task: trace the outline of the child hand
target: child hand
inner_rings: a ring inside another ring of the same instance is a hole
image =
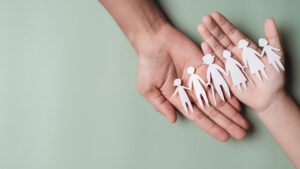
[[[239,114],[239,104],[235,96],[228,100],[228,102],[223,102],[219,99],[216,106],[213,104],[212,99],[210,106],[203,109],[197,104],[194,105],[194,113],[186,113],[183,108],[178,97],[171,97],[175,90],[172,82],[177,78],[182,79],[183,83],[182,85],[186,86],[188,78],[187,69],[190,66],[197,68],[196,72],[203,77],[206,75],[204,69],[199,69],[202,59],[203,54],[201,51],[192,41],[169,25],[166,25],[157,33],[150,38],[146,38],[144,37],[137,41],[135,46],[138,52],[138,76],[137,85],[140,92],[153,106],[158,111],[165,115],[170,121],[175,122],[176,120],[176,116],[175,109],[178,109],[179,111],[196,125],[204,130],[217,139],[223,141],[227,140],[230,135],[237,139],[243,138],[246,134],[245,130],[248,126],[248,124],[244,117]],[[197,103],[196,98],[193,91],[187,91],[192,102]],[[211,96],[211,90],[207,89],[207,93]]]
[[[242,64],[242,50],[238,46],[238,42],[243,39],[247,40],[250,44],[249,46],[254,49],[260,53],[261,51],[257,45],[244,35],[231,23],[222,15],[216,12],[209,16],[203,17],[203,24],[199,25],[198,30],[205,42],[201,45],[204,52],[214,52],[223,63],[224,59],[222,56],[222,52],[226,49],[230,51],[234,55],[233,57]],[[245,69],[245,72],[250,79],[254,83],[247,83],[247,89],[245,89],[241,92],[237,90],[237,88],[231,85],[231,91],[239,100],[253,109],[257,112],[260,112],[268,108],[268,106],[285,95],[284,86],[284,73],[281,71],[280,73],[275,70],[273,66],[269,64],[265,55],[261,60],[263,61],[268,77],[268,79],[259,80],[256,76],[250,73],[248,69]],[[284,56],[280,42],[279,35],[277,30],[276,25],[273,19],[267,19],[265,22],[264,30],[266,38],[270,45],[276,48],[280,49],[279,56],[284,59]],[[231,82],[229,79],[229,85]]]

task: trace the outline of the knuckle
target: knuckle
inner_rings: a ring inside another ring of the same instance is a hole
[[[206,131],[208,132],[206,133],[213,134],[214,133],[216,125],[214,125],[212,124]]]
[[[202,121],[200,120],[203,119],[205,117],[204,114],[200,113],[196,113],[191,119],[191,122],[194,123],[194,124],[200,122],[198,121]]]
[[[226,35],[224,33],[220,33],[216,36],[219,41],[222,41],[225,37],[226,39]]]
[[[219,101],[217,101],[216,106],[216,108],[220,109],[224,107],[226,103],[227,102],[225,102],[221,100]]]
[[[136,88],[137,86],[137,89],[141,95],[145,96],[149,95],[149,93],[153,90],[151,89],[152,87],[141,83],[137,83]]]
[[[209,117],[212,118],[216,119],[220,114],[219,112],[218,112],[214,109],[212,109],[212,110],[208,112]]]
[[[237,30],[238,32],[237,28],[236,28],[232,26],[230,26],[229,29],[228,34],[231,35],[235,34],[236,32]]]
[[[230,130],[234,129],[234,123],[232,121],[228,121],[225,125],[224,128],[226,131],[230,131]]]

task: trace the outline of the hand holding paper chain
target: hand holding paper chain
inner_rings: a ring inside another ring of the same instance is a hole
[[[268,46],[268,41],[261,37],[258,41],[260,47],[263,49],[261,55],[255,50],[249,47],[248,48],[249,42],[243,39],[238,42],[238,47],[242,49],[242,56],[244,67],[237,61],[231,57],[231,53],[227,50],[223,50],[223,56],[226,60],[225,63],[225,67],[226,71],[218,65],[213,63],[214,61],[214,56],[211,54],[206,54],[203,58],[204,64],[208,65],[207,72],[207,78],[208,82],[206,83],[199,75],[195,74],[195,67],[189,67],[187,72],[190,76],[188,83],[188,88],[181,85],[181,79],[174,79],[174,86],[176,86],[176,89],[173,95],[179,94],[179,96],[181,103],[184,108],[186,112],[193,112],[193,108],[188,96],[185,91],[186,89],[190,90],[194,89],[197,100],[200,106],[204,108],[202,98],[209,108],[209,104],[207,95],[201,83],[207,87],[211,86],[214,101],[216,105],[216,101],[214,91],[215,89],[223,101],[225,101],[224,94],[223,96],[222,88],[227,95],[231,97],[229,88],[225,80],[221,74],[230,75],[232,82],[233,86],[237,87],[239,91],[242,91],[241,86],[247,89],[246,81],[249,80],[251,83],[251,80],[244,71],[244,68],[249,68],[250,72],[256,75],[262,81],[261,74],[265,79],[269,79],[265,71],[265,66],[259,58],[264,56],[265,53],[269,63],[274,67],[277,72],[280,72],[280,70],[285,71],[283,64],[280,60],[282,58],[275,52],[279,52],[281,50],[269,45]]]
[[[195,74],[195,68],[193,67],[189,67],[187,70],[187,72],[190,76],[188,83],[188,86],[190,90],[194,89],[197,100],[199,104],[203,109],[204,107],[203,102],[201,98],[203,98],[203,99],[208,107],[209,107],[209,104],[207,96],[205,91],[201,84],[201,83],[206,86],[208,85],[205,82],[199,75]]]
[[[238,47],[242,49],[242,59],[243,57],[244,66],[248,67],[251,73],[256,75],[261,81],[262,79],[260,74],[262,74],[265,79],[268,79],[267,75],[265,71],[265,66],[261,60],[258,58],[262,55],[255,50],[249,47],[248,48],[249,42],[243,39],[239,41],[238,46]]]
[[[279,68],[284,71],[285,70],[283,65],[280,60],[282,58],[275,52],[274,51],[280,52],[279,51],[281,50],[279,49],[278,49],[272,46],[268,45],[268,41],[266,39],[262,38],[260,40],[259,38],[258,44],[259,42],[259,46],[263,48],[261,55],[261,57],[263,57],[265,53],[266,54],[268,61],[268,63],[272,65],[277,71],[278,72],[280,72]]]
[[[193,108],[190,100],[186,92],[185,93],[185,89],[189,89],[188,90],[190,89],[181,85],[181,79],[175,79],[174,82],[174,86],[176,86],[176,89],[173,95],[174,96],[178,93],[181,103],[185,111],[188,113],[192,112],[193,114]]]

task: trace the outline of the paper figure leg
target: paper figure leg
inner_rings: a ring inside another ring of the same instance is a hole
[[[245,89],[247,89],[246,82],[243,82],[242,84]]]
[[[277,72],[281,72],[280,71],[275,61],[274,63],[273,61],[272,65],[276,70]]]
[[[258,70],[256,73],[255,71],[255,75],[259,78],[257,79],[262,80],[261,76],[260,75]]]
[[[184,104],[182,105],[186,113],[190,113],[189,112],[187,108],[187,104]]]
[[[196,94],[196,97],[200,106],[203,108],[204,108],[201,98],[201,94]]]
[[[216,90],[222,101],[225,101],[222,90],[220,86],[221,85],[217,85],[216,87],[215,85],[215,90]]]
[[[267,75],[264,69],[263,70],[262,68],[261,73],[265,79],[268,79]]]
[[[188,111],[193,113],[193,107],[191,103],[192,102],[188,102],[186,103],[189,109],[190,110]]]
[[[230,90],[227,84],[222,84],[223,89],[228,97],[231,97]]]
[[[182,101],[181,102],[181,103],[186,113],[189,113],[188,108],[187,109],[188,102]]]
[[[205,102],[208,107],[209,107],[209,103],[206,93],[205,92],[201,94],[201,95]]]
[[[277,60],[276,62],[279,67],[284,71],[285,71],[284,67],[280,60]]]
[[[241,85],[239,84],[238,83],[237,87],[240,92],[242,92]]]

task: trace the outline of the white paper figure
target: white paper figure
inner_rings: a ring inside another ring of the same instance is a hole
[[[231,78],[233,85],[237,87],[239,91],[242,91],[241,86],[242,85],[245,89],[247,88],[246,83],[247,79],[244,74],[242,70],[243,70],[243,66],[237,61],[231,57],[231,52],[227,51],[229,50],[224,50],[223,52],[223,56],[226,60],[225,65],[225,69],[227,73],[227,74],[231,76]]]
[[[283,65],[280,60],[282,58],[275,52],[274,51],[280,52],[279,51],[281,50],[279,49],[278,49],[269,45],[268,46],[268,41],[266,39],[262,38],[257,42],[259,42],[259,46],[263,48],[261,55],[262,58],[266,52],[267,60],[268,58],[268,63],[272,65],[279,73],[280,71],[278,67],[279,66],[281,70],[285,70]]]
[[[211,79],[216,91],[223,101],[225,101],[224,94],[223,96],[222,88],[229,97],[231,97],[229,88],[225,80],[222,76],[221,73],[227,75],[227,74],[223,68],[222,68],[218,65],[213,63],[214,61],[214,56],[213,56],[210,54],[206,54],[203,58],[204,64],[206,64],[208,65],[207,72],[207,79],[208,83],[211,83]]]
[[[188,83],[188,86],[190,90],[194,89],[197,100],[201,107],[204,108],[204,106],[201,97],[202,97],[208,107],[209,107],[209,104],[207,96],[205,91],[201,84],[201,83],[206,86],[208,85],[205,82],[199,75],[195,74],[195,68],[193,67],[189,67],[187,70],[187,71],[190,76]]]
[[[178,92],[179,96],[179,97],[181,101],[181,103],[184,109],[187,113],[192,112],[193,112],[193,108],[190,100],[186,92],[185,93],[185,89],[189,90],[190,89],[181,85],[181,79],[175,79],[174,82],[174,86],[176,86],[175,92],[174,92],[173,96],[175,96]]]
[[[260,73],[264,76],[265,79],[268,79],[267,75],[264,69],[265,67],[265,66],[262,61],[257,57],[261,55],[255,50],[247,46],[250,45],[248,44],[250,43],[243,39],[239,41],[238,46],[243,50],[242,53],[243,60],[245,68],[246,67],[248,67],[251,73],[256,75],[261,81],[262,79]]]

